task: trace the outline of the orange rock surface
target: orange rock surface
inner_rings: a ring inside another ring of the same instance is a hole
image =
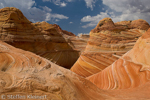
[[[133,47],[137,39],[150,27],[148,23],[146,21],[139,19],[140,20],[128,21],[124,21],[115,23],[109,18],[105,18],[101,20],[95,28],[96,29],[91,30],[89,40],[85,50],[80,56],[80,57],[70,70],[84,77],[88,77],[89,76],[97,73],[101,71],[110,65]]]
[[[82,35],[80,36],[75,36],[77,37],[73,36],[69,36],[65,37],[66,40],[74,50],[80,51],[80,53],[84,51],[86,47],[87,43],[89,39],[89,35]]]
[[[44,22],[31,23],[22,13],[19,9],[12,7],[5,7],[7,8],[0,9],[0,40],[4,41],[18,48],[22,48],[21,49],[33,52],[59,65],[64,67],[69,68],[73,65],[78,58],[79,56],[79,51],[73,49],[68,43],[62,35],[63,30],[61,30],[62,32],[56,28],[56,25],[54,25]],[[65,34],[72,34],[70,33],[65,31]]]
[[[149,69],[149,65],[145,67],[138,65],[133,67],[133,68],[137,67],[137,68],[132,70],[132,67],[129,72],[133,70],[133,74],[129,73],[131,78],[133,79],[132,84],[127,84],[132,86],[131,87],[127,89],[103,90],[99,89],[93,84],[89,81],[77,75],[69,70],[63,68],[53,63],[46,59],[36,55],[30,52],[15,48],[1,41],[0,42],[0,98],[2,99],[9,100],[11,95],[16,99],[23,100],[32,100],[34,99],[29,97],[34,96],[39,96],[43,98],[45,99],[43,100],[52,100],[50,99],[57,100],[148,100],[150,97],[149,93],[150,89],[149,75],[150,75],[148,70],[145,69]],[[107,87],[107,78],[104,73],[104,75],[102,78],[104,83],[103,86]],[[138,41],[143,44],[148,45],[146,39],[142,39]],[[113,87],[114,81],[109,81],[110,87]],[[127,82],[125,82],[123,86],[123,84],[118,86],[125,87]],[[140,71],[140,67],[141,67],[145,68],[139,72],[137,70],[139,69],[139,71]],[[143,62],[141,58],[140,60],[134,60],[139,62]],[[147,47],[142,53],[146,54],[146,51]],[[127,77],[122,78],[127,80],[125,81],[129,81]],[[40,98],[36,97],[36,100],[41,100]],[[134,79],[134,77],[138,74],[138,77]],[[138,78],[143,78],[138,82],[136,81],[140,79]],[[124,73],[119,76],[126,75],[125,73]],[[115,73],[115,79],[118,78]],[[116,81],[115,81],[117,86],[118,85]],[[138,49],[141,51],[141,49],[137,48]],[[136,87],[137,88],[132,88],[132,87]],[[134,72],[138,72],[138,73],[134,73]],[[135,54],[131,55],[132,56]]]
[[[83,35],[85,34],[78,36],[76,36],[72,33],[65,30],[63,30],[58,26],[60,25],[54,24],[54,26],[62,35],[68,43],[73,49],[78,51],[83,52],[87,44],[89,37],[89,35]]]
[[[34,100],[32,99],[40,100],[43,98],[45,98],[41,100],[150,100],[149,90],[150,92],[150,60],[149,53],[150,47],[150,28],[146,33],[142,33],[146,31],[149,26],[144,20],[135,20],[133,25],[131,21],[126,21],[114,23],[108,18],[101,20],[103,24],[99,23],[96,29],[92,30],[90,34],[90,38],[87,46],[85,52],[83,52],[78,61],[79,65],[84,65],[78,68],[78,73],[76,74],[68,70],[57,65],[58,59],[62,57],[64,61],[63,63],[69,63],[67,58],[71,61],[76,53],[76,49],[81,50],[85,47],[81,44],[87,41],[81,41],[89,38],[87,37],[79,37],[64,35],[53,25],[43,22],[32,23],[26,19],[23,15],[18,9],[14,8],[5,8],[0,10],[0,27],[1,25],[0,42],[0,99],[7,100],[13,99],[16,100]],[[113,64],[103,70],[99,68],[103,65],[107,66],[113,62],[115,61]],[[62,56],[67,49],[69,55],[64,57]],[[81,72],[87,73],[88,72],[92,75],[88,77],[88,75]],[[135,42],[140,35],[144,34],[140,37],[135,45]],[[11,44],[19,47],[16,48],[8,44]],[[95,68],[100,71],[95,73]],[[30,51],[25,51],[21,49],[27,49]],[[33,52],[38,54],[42,56],[31,53]],[[86,79],[80,76],[87,77]],[[139,23],[142,25],[135,25]],[[51,61],[55,62],[56,64],[52,63]],[[11,99],[10,96],[14,96]],[[61,50],[62,54],[59,53]],[[44,56],[45,58],[40,57]],[[76,75],[78,74],[82,76]],[[128,52],[125,54],[123,53]],[[75,67],[71,68],[74,69]]]
[[[100,100],[110,99],[114,98],[110,96],[102,90],[100,90],[94,85],[89,81],[75,74],[69,70],[63,68],[53,63],[48,60],[34,54],[30,52],[21,50],[22,49],[17,49],[1,41],[0,42],[0,99],[2,99],[6,96],[5,100],[9,100],[9,95],[10,95],[14,96],[19,95],[21,96],[15,97],[15,100],[19,99],[20,100],[24,100],[22,99],[29,100],[33,100],[33,99],[29,97],[30,98],[26,97],[29,95],[44,96],[43,98],[45,98],[43,100],[89,100],[87,99],[97,100],[102,99]],[[35,99],[37,100],[41,100],[40,98]]]
[[[59,25],[55,24],[53,25],[60,33],[61,31],[62,35],[75,36],[77,35],[75,35],[71,32],[65,31],[67,30],[62,30]]]
[[[87,78],[89,80],[101,89],[109,90],[126,89],[135,89],[136,87],[137,91],[140,87],[141,91],[142,91],[146,89],[146,88],[148,89],[150,88],[146,87],[150,82],[150,60],[149,62],[150,56],[149,57],[150,51],[150,27],[149,30],[140,37],[137,41],[133,48],[119,59],[116,61],[111,65],[102,71]],[[142,90],[141,88],[142,86]]]

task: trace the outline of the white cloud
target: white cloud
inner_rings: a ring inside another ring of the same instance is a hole
[[[75,0],[41,0],[44,2],[49,2],[53,3],[58,6],[62,7],[66,7],[68,2],[73,2]]]
[[[82,22],[89,22],[89,23],[81,27],[83,27],[84,28],[96,26],[98,22],[102,19],[106,17],[110,17],[115,22],[126,20],[128,20],[143,19],[150,23],[150,17],[149,19],[150,13],[150,8],[149,3],[150,5],[150,0],[141,0],[143,1],[137,0],[103,0],[103,4],[107,6],[108,7],[106,11],[105,12],[101,12],[95,16],[89,16],[89,15],[82,18],[81,21]]]
[[[61,19],[68,19],[68,17],[61,14],[58,14],[52,13],[52,9],[50,9],[50,8],[46,6],[42,7],[39,8],[35,7],[36,3],[34,0],[0,0],[1,2],[0,4],[0,8],[9,7],[15,7],[21,10],[23,13],[29,20],[33,22],[42,21],[50,21],[54,22],[57,18],[58,20]]]
[[[74,0],[65,0],[68,2],[72,2],[76,0]]]
[[[86,16],[81,19],[81,22],[90,22],[87,24],[82,26],[83,28],[92,27],[96,26],[98,22],[102,19],[106,17],[110,17],[109,16],[107,13],[107,11],[105,12],[100,12],[100,14],[98,14],[95,16],[89,16],[91,15]]]
[[[69,22],[71,24],[74,22]]]
[[[57,22],[61,20],[55,19],[55,22]]]
[[[5,6],[10,6],[14,7],[14,6],[18,8],[25,8],[26,6],[26,9],[30,9],[35,3],[35,1],[33,0],[24,0],[26,1],[22,0],[17,1],[15,0],[0,0],[1,4],[0,2],[0,8],[7,7]]]
[[[67,3],[63,2],[59,5],[62,7],[64,7],[68,4]]]
[[[69,17],[59,14],[53,14],[52,16],[53,18],[64,19],[68,19]]]
[[[58,14],[54,14],[48,13],[47,12],[45,21],[55,21],[53,20],[57,21],[59,21],[55,19],[66,19],[70,18],[63,15]]]
[[[53,10],[49,8],[50,7],[45,6],[41,8],[43,8],[43,10],[45,10],[47,12],[51,12]]]
[[[91,8],[91,10],[93,10],[93,6],[94,7],[97,0],[84,0],[86,4],[87,8]]]
[[[53,3],[58,6],[62,7],[66,7],[69,2],[78,1],[76,0],[41,0],[44,2],[49,2]],[[92,11],[95,5],[96,1],[99,1],[97,0],[84,0],[86,4],[87,8],[91,8]],[[79,0],[79,1],[80,1],[81,0]]]

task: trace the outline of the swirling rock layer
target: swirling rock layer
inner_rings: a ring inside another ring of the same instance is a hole
[[[110,65],[133,47],[137,39],[149,28],[149,24],[145,21],[140,19],[139,20],[129,21],[125,21],[114,23],[113,22],[110,18],[105,18],[99,22],[95,29],[91,30],[90,34],[90,38],[87,45],[85,50],[80,56],[80,57],[71,69],[71,70],[79,75],[84,76],[82,77],[87,77],[94,74],[99,72],[106,68],[106,67]]]
[[[59,30],[57,29],[59,28],[54,25],[43,22],[32,23],[24,16],[20,10],[12,7],[10,9],[9,7],[7,8],[0,9],[0,40],[4,41],[18,48],[22,48],[21,49],[33,52],[55,63],[64,67],[69,68],[73,65],[78,58],[79,56],[79,51],[73,49],[68,43],[62,35],[63,33],[64,35],[63,30]],[[69,32],[64,32],[67,34],[69,34]]]
[[[110,96],[103,91],[98,89],[97,87],[87,80],[78,76],[74,74],[70,71],[63,68],[62,68],[46,59],[40,57],[30,52],[21,50],[22,49],[17,49],[5,43],[0,41],[0,96],[2,100],[5,94],[6,97],[5,100],[9,100],[11,98],[7,95],[14,95],[12,96],[21,95],[17,97],[14,98],[17,100],[17,99],[21,100],[22,99],[29,100],[33,100],[33,98],[27,98],[28,95],[46,96],[43,100],[86,100],[90,99],[93,100],[97,100],[102,99],[100,100],[110,99],[114,98]],[[41,100],[40,98],[39,98],[35,100]],[[19,97],[21,96],[26,96],[24,97]]]
[[[31,95],[41,96],[45,97],[42,100],[148,100],[150,97],[149,93],[150,89],[150,75],[149,70],[150,72],[149,52],[150,48],[149,44],[150,40],[150,28],[137,42],[133,49],[111,65],[107,68],[99,73],[93,75],[87,78],[91,81],[89,81],[77,75],[72,72],[57,65],[53,63],[46,59],[36,55],[30,52],[18,49],[5,43],[0,40],[0,99],[10,100],[9,94],[10,95],[14,96],[18,95],[25,97],[17,97],[11,99],[26,100],[33,100],[34,99],[26,96]],[[29,48],[29,47],[26,43],[30,44],[30,50],[31,51],[44,49],[49,50],[45,43],[50,43],[50,50],[55,50],[56,53],[61,47],[56,43],[66,43],[66,39],[60,36],[63,35],[58,33],[56,28],[49,24],[44,22],[40,23],[32,23],[27,20],[23,15],[24,14],[19,14],[18,9],[12,8],[6,8],[0,10],[2,16],[0,16],[1,33],[0,35],[0,39],[14,45],[18,43],[23,48]],[[97,57],[98,53],[85,52],[85,57],[80,58],[85,62],[84,60],[91,57],[92,58],[96,57],[93,61],[97,62]],[[109,55],[107,51],[99,53],[100,58],[101,56],[105,57],[100,59],[102,60],[107,59]],[[119,55],[121,56],[122,52],[117,52],[109,59],[114,59]],[[15,29],[12,28],[11,24],[14,24]],[[104,50],[109,50],[109,49],[103,46]],[[36,100],[41,100],[38,96]],[[99,89],[94,85],[97,85],[100,89]],[[97,45],[92,47],[94,48],[98,46]],[[109,90],[100,90],[102,89],[107,89]],[[31,30],[29,27],[26,26],[31,26]],[[40,48],[44,46],[46,48]],[[9,15],[12,17],[7,17]],[[53,42],[55,44],[52,46]],[[68,47],[69,43],[68,45],[64,47]],[[116,49],[119,50],[123,48]],[[88,63],[84,63],[87,64],[92,65]],[[18,22],[21,20],[21,23]],[[44,44],[39,45],[40,43]],[[37,44],[35,45],[35,41]],[[93,82],[94,84],[90,83]],[[64,60],[67,61],[67,59]]]
[[[86,47],[87,43],[89,39],[89,35],[82,35],[80,36],[75,36],[77,37],[73,36],[65,36],[66,41],[67,41],[74,50],[80,51],[80,53],[84,51]]]
[[[150,88],[149,75],[150,75],[148,71],[144,72],[134,73],[132,77],[131,78],[136,76],[136,74],[140,74],[139,75],[133,82],[137,81],[140,77],[141,78],[140,83],[145,85],[140,86],[136,88],[123,89],[119,90],[103,90],[99,89],[93,84],[89,81],[77,75],[72,72],[57,65],[53,63],[48,60],[34,54],[30,52],[21,50],[22,49],[17,49],[5,43],[0,41],[0,95],[1,99],[9,100],[10,98],[13,99],[18,100],[16,99],[23,100],[33,100],[36,97],[31,97],[30,95],[35,96],[37,95],[36,100],[49,100],[138,100],[147,100],[150,98],[149,94]],[[102,77],[104,83],[103,86],[107,87],[107,77]],[[139,84],[139,83],[133,83],[132,87],[133,86],[138,86]],[[140,66],[136,66],[132,68],[139,67],[133,72],[137,72],[138,68],[140,68]],[[113,84],[113,81],[111,82],[109,84]],[[148,67],[143,67],[146,68],[150,68]],[[127,79],[128,82],[128,78],[124,78]],[[109,86],[113,87],[113,85]],[[143,83],[147,82],[146,84]],[[145,78],[143,77],[146,76]],[[127,85],[123,86],[124,87]],[[37,97],[40,96],[39,98]]]
[[[150,55],[150,34],[150,28],[147,32],[142,35],[143,36],[139,38],[136,43],[132,50],[131,50],[124,55],[119,59],[113,63],[113,64],[102,71],[98,73],[88,77],[87,79],[94,83],[96,85],[101,89],[105,89],[107,90],[112,89],[110,90],[117,89],[127,89],[134,88],[145,85],[145,83],[150,83]]]

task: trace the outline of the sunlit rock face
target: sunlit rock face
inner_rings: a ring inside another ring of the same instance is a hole
[[[121,57],[111,65],[100,72],[91,76],[87,77],[87,79],[94,83],[97,86],[101,89],[108,90],[109,90],[128,89],[133,88],[131,89],[138,88],[137,90],[141,89],[141,91],[144,91],[146,88],[149,89],[148,85],[150,82],[150,44],[150,28],[147,32],[142,35],[143,36],[139,38],[133,48]]]
[[[74,50],[80,51],[80,54],[85,50],[87,43],[89,39],[89,34],[87,35],[83,35],[85,34],[78,36],[74,37],[76,36],[69,36],[65,37],[66,40],[71,46]]]
[[[45,52],[44,49],[51,51],[58,52],[59,49],[62,50],[62,47],[71,48],[71,50],[74,50],[68,42],[66,42],[67,39],[59,32],[52,25],[45,22],[32,23],[20,14],[18,15],[19,19],[24,18],[22,22],[27,24],[21,24],[21,28],[17,21],[17,17],[11,18],[11,20],[9,23],[9,21],[6,17],[0,16],[0,22],[1,28],[0,39],[0,99],[10,100],[7,95],[12,95],[14,96],[19,95],[25,97],[18,97],[13,100],[33,100],[33,98],[27,97],[28,95],[39,96],[43,96],[44,99],[49,100],[149,100],[150,96],[149,94],[150,88],[150,65],[149,56],[150,44],[149,46],[150,38],[150,29],[144,34],[139,38],[132,50],[128,49],[134,45],[127,45],[128,42],[123,42],[125,45],[124,49],[119,47],[112,50],[108,47],[104,46],[96,45],[95,41],[89,40],[88,46],[82,56],[87,53],[94,53],[93,50],[99,51],[93,55],[101,57],[98,52],[105,53],[103,54],[108,62],[111,60],[107,57],[110,52],[103,52],[101,51],[106,51],[115,52],[114,57],[119,57],[113,59],[110,57],[112,60],[117,59],[113,64],[106,68],[102,71],[85,78],[74,73],[53,63],[49,60],[37,55],[32,53],[34,51],[41,51]],[[81,63],[86,65],[81,68],[87,67],[93,69],[95,68],[87,66],[91,65],[95,65],[94,61],[98,61],[101,63],[103,61],[95,60],[92,55],[93,62],[90,60]],[[10,14],[5,12],[17,11],[21,12],[15,8],[5,8],[0,10],[0,14],[4,15]],[[136,35],[142,34],[145,30],[143,29],[139,29],[139,25],[133,28],[132,34],[138,33]],[[115,24],[116,28],[118,24],[122,27],[124,27],[125,23],[131,24],[133,22],[123,22]],[[10,23],[14,21],[16,26],[15,31],[13,29]],[[124,53],[119,53],[125,50],[129,50],[125,55],[121,56]],[[61,46],[57,43],[61,43],[68,44],[65,46]],[[90,38],[95,36],[91,31]],[[17,49],[9,44],[16,46],[20,44]],[[29,49],[31,50],[27,51],[20,49],[21,48]],[[26,25],[32,27],[32,29],[26,27]],[[65,56],[64,61],[68,62]],[[36,100],[41,100],[38,96]],[[146,22],[140,20],[140,23]],[[126,30],[130,32],[131,28]],[[103,33],[95,33],[101,35]],[[144,29],[147,25],[145,23]],[[130,43],[132,41],[128,38]],[[121,39],[117,41],[120,43]],[[111,20],[109,20],[113,26]],[[94,32],[99,30],[93,30]],[[30,30],[32,32],[26,32]],[[68,59],[72,61],[72,58]],[[48,42],[50,45],[47,46]],[[36,53],[41,54],[38,52],[34,52]],[[133,30],[138,30],[134,32]],[[114,44],[116,42],[111,42]],[[132,36],[131,34],[128,36]],[[64,51],[67,49],[63,49]],[[90,62],[94,64],[88,63]],[[55,59],[55,57],[52,58]]]
[[[46,59],[36,55],[30,52],[15,48],[1,41],[0,42],[0,97],[3,99],[4,96],[5,100],[9,100],[10,97],[7,96],[11,95],[14,96],[19,95],[16,99],[34,100],[33,99],[33,98],[28,97],[29,95],[36,96],[42,96],[42,98],[49,100],[146,100],[150,98],[150,95],[148,95],[150,90],[150,84],[149,80],[150,76],[149,71],[146,69],[149,69],[149,63],[148,66],[142,66],[148,64],[144,63],[142,63],[144,61],[140,58],[133,60],[136,64],[133,68],[131,65],[131,68],[127,67],[129,77],[133,80],[129,82],[130,81],[126,74],[128,73],[123,70],[115,68],[114,71],[122,70],[119,72],[115,73],[114,76],[111,76],[111,69],[110,71],[109,69],[110,73],[107,72],[109,76],[104,75],[100,77],[104,80],[101,80],[105,83],[100,82],[100,84],[103,84],[103,88],[99,90],[100,86],[101,85],[95,84],[100,81],[99,77],[97,77],[97,81],[98,82],[94,81],[94,84],[92,84],[94,75],[90,77],[88,77],[89,81],[78,75],[53,63]],[[147,40],[142,39],[138,42],[147,45]],[[145,54],[145,50],[141,51],[142,49],[137,48],[140,52]],[[117,75],[119,73],[119,77],[123,76],[124,75],[121,80],[118,80],[118,76]],[[129,56],[135,58],[134,54],[132,51],[133,54]],[[108,85],[112,88],[112,87],[116,89],[111,89],[107,87]],[[112,79],[107,83],[109,78]],[[102,90],[102,89],[106,89],[106,86],[108,90]],[[131,60],[129,59],[124,57],[124,59]],[[38,100],[42,100],[39,98],[35,99]],[[130,62],[125,61],[126,64]],[[140,66],[140,63],[144,64]],[[112,77],[116,77],[113,80]],[[131,70],[132,72],[134,74],[131,74]],[[121,85],[121,82],[125,82],[123,83]],[[136,62],[139,62],[138,65]],[[94,86],[97,85],[98,87]],[[137,52],[134,53],[137,54]],[[127,81],[122,81],[125,80]],[[131,85],[130,87],[128,86]]]
[[[62,30],[60,26],[56,24],[52,25],[60,32],[63,34],[61,35],[73,36],[77,36],[75,35],[71,32],[65,31],[67,30]]]
[[[10,99],[9,95],[15,96],[20,95],[14,98],[19,100],[23,99],[28,100],[32,100],[34,99],[28,95],[37,96],[42,96],[42,98],[49,100],[103,100],[145,100],[149,98],[150,98],[150,95],[148,95],[150,90],[150,82],[146,81],[149,79],[149,72],[145,70],[149,67],[145,67],[138,74],[140,75],[136,78],[138,79],[133,79],[133,82],[137,81],[140,78],[144,78],[140,80],[140,84],[144,84],[136,88],[122,89],[106,90],[102,90],[98,88],[93,84],[89,81],[79,76],[74,73],[55,64],[46,59],[36,55],[30,52],[15,48],[1,41],[0,42],[0,97],[5,99],[6,100]],[[107,78],[108,77],[102,76],[106,78],[102,82],[106,82],[103,86],[108,84],[107,82]],[[140,85],[137,82],[130,86],[136,86]],[[134,72],[133,76],[130,74],[132,78],[136,76]],[[113,84],[114,81],[110,81],[109,84]],[[135,71],[139,68],[140,68],[140,66],[136,66],[133,68],[138,67]],[[142,62],[142,58],[141,60],[137,60],[137,61]],[[38,100],[42,100],[39,98],[35,99]],[[128,81],[127,77],[124,78]],[[127,75],[124,72],[123,75]],[[111,87],[114,85],[110,85]],[[89,78],[86,79],[90,79],[90,76]],[[144,40],[139,41],[140,42]],[[122,87],[124,87],[123,84]],[[129,82],[124,82],[127,83]]]
[[[95,28],[96,29],[91,30],[89,40],[85,50],[80,56],[80,57],[70,70],[84,77],[88,77],[89,76],[97,73],[101,71],[110,65],[128,51],[133,48],[134,45],[137,39],[150,27],[148,23],[144,20],[141,19],[132,21],[124,21],[115,23],[109,18],[104,18],[99,22]]]
[[[84,51],[87,44],[89,38],[89,34],[82,34],[78,36],[77,36],[72,33],[65,30],[62,30],[59,25],[55,24],[54,23],[55,28],[59,31],[68,43],[73,49],[79,51],[80,53]]]
[[[66,68],[70,68],[75,62],[78,59],[80,51],[74,50],[65,39],[62,34],[65,34],[61,32],[55,27],[57,26],[47,23],[48,22],[43,22],[31,23],[22,13],[19,9],[12,7],[8,7],[6,8],[0,9],[0,40],[4,41],[18,48],[22,48],[21,49],[33,52],[57,64]],[[70,33],[64,32],[68,34]]]
[[[0,42],[0,96],[3,100],[4,95],[6,96],[5,100],[9,99],[8,95],[20,95],[20,96],[15,98],[15,100],[19,99],[20,100],[26,99],[33,100],[33,98],[27,98],[28,95],[44,96],[44,100],[89,100],[89,99],[93,100],[97,100],[101,99],[102,100],[109,99],[113,99],[113,97],[106,93],[102,90],[99,89],[93,84],[89,81],[75,74],[69,70],[63,68],[53,63],[46,59],[36,55],[30,52],[15,48],[1,41]],[[41,100],[40,97],[39,99],[35,99],[37,100]],[[26,97],[20,97],[21,96],[25,96]]]

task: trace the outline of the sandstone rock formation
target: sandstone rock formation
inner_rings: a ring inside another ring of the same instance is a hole
[[[79,45],[83,43],[75,44],[74,45],[74,41],[78,41],[75,36],[63,35],[61,33],[55,26],[44,22],[32,23],[26,19],[23,15],[18,9],[14,8],[5,8],[0,10],[0,22],[1,28],[0,39],[0,99],[10,100],[9,95],[13,95],[12,100],[32,100],[36,97],[27,97],[30,95],[37,96],[36,100],[104,100],[150,100],[149,90],[150,92],[150,64],[149,60],[150,40],[150,29],[143,35],[138,40],[135,44],[136,39],[150,26],[146,22],[142,20],[130,21],[126,21],[117,23],[113,23],[110,19],[105,19],[101,21],[95,29],[91,31],[90,36],[91,36],[85,51],[81,56],[78,62],[84,66],[76,67],[76,71],[78,68],[78,73],[76,74],[51,62],[52,61],[58,64],[58,58],[62,57],[66,64],[70,62],[73,58],[71,57],[76,54],[74,48],[79,49]],[[31,51],[36,53],[47,58],[46,59],[34,54],[30,52]],[[69,55],[64,57],[64,52],[68,50]],[[103,65],[105,69],[102,71],[99,68]],[[112,63],[114,61],[116,61],[113,64],[106,68],[106,66]],[[95,68],[102,72],[95,72],[94,67]],[[8,44],[16,45],[16,48]],[[128,52],[122,56],[127,50],[131,50]],[[88,72],[92,75],[90,76],[86,73]],[[28,49],[28,51],[21,50],[23,49]],[[58,53],[60,49],[62,54]],[[80,76],[88,77],[86,79]],[[140,26],[135,24],[140,23]],[[65,58],[69,58],[69,61]],[[134,44],[135,46],[131,49]],[[67,42],[70,40],[72,42]],[[58,57],[57,59],[54,57]],[[91,39],[94,38],[95,40]],[[117,61],[114,60],[118,59]],[[74,69],[75,67],[71,68]]]
[[[137,39],[149,28],[149,24],[145,21],[140,19],[139,20],[129,21],[124,21],[115,23],[109,18],[105,18],[101,20],[95,28],[96,29],[91,30],[90,34],[90,38],[87,45],[85,50],[80,56],[80,57],[71,69],[74,72],[84,77],[88,77],[88,76],[92,75],[101,71],[110,65],[133,47]]]
[[[96,85],[101,89],[111,90],[118,89],[131,89],[131,90],[136,88],[136,90],[139,90],[140,87],[141,91],[145,90],[150,88],[146,85],[150,83],[150,55],[150,27],[149,30],[140,37],[137,41],[133,48],[119,59],[113,63],[113,64],[102,71],[98,73],[88,77],[87,79],[94,83]]]
[[[56,27],[56,25],[54,25],[44,22],[31,23],[22,13],[20,10],[13,7],[5,7],[7,8],[0,9],[0,40],[4,41],[18,48],[22,48],[21,49],[33,52],[59,65],[64,67],[69,68],[73,65],[78,58],[79,56],[79,51],[73,49],[68,43]],[[68,33],[66,31],[64,32],[68,34],[72,34],[68,32]],[[62,30],[61,30],[62,32],[64,31]]]
[[[83,35],[79,36],[75,36],[77,37],[73,36],[66,36],[65,38],[66,40],[69,44],[74,50],[80,51],[81,54],[85,49],[87,44],[87,43],[89,39],[89,35]]]
[[[21,50],[22,49],[17,49],[1,41],[0,42],[0,98],[2,99],[9,100],[9,99],[11,95],[13,99],[17,100],[33,100],[35,95],[36,96],[36,100],[40,100],[42,99],[40,98],[45,98],[41,100],[147,100],[150,98],[149,92],[150,90],[150,82],[146,81],[149,79],[149,75],[150,75],[148,71],[142,71],[150,67],[145,67],[138,74],[140,75],[135,79],[134,80],[135,74],[135,73],[131,74],[130,78],[134,79],[133,80],[133,84],[131,87],[137,86],[140,84],[136,81],[140,78],[144,78],[140,80],[140,82],[141,86],[134,88],[115,90],[103,90],[99,89],[93,84],[89,81],[79,76],[74,73],[55,64],[46,59],[36,55],[30,52]],[[145,39],[141,39],[140,43],[145,44],[144,46],[150,45],[146,42],[150,42]],[[140,66],[136,66],[133,68],[137,67],[138,68],[134,71],[136,72],[142,66],[138,65]],[[104,82],[108,82],[106,77],[104,75],[103,80],[104,78],[103,83]],[[111,87],[112,87],[114,83],[113,82],[115,81],[110,81]],[[146,54],[147,49],[147,47],[142,53]],[[140,60],[134,60],[139,62],[143,62],[142,59]],[[102,86],[107,86],[107,83],[106,83]],[[127,77],[124,77],[125,79],[127,78],[127,82],[128,81]],[[124,73],[121,75],[125,75]],[[33,97],[29,96],[32,95]],[[122,87],[124,87],[123,84]],[[91,76],[90,79],[92,78]],[[141,51],[140,49],[138,48]]]
[[[62,35],[73,36],[77,36],[75,35],[71,32],[65,31],[67,30],[62,30],[59,25],[55,24],[53,25],[60,33],[61,31]]]
[[[89,37],[89,35],[85,35],[83,34],[79,36],[76,36],[72,33],[65,30],[63,30],[58,26],[60,25],[54,24],[54,26],[62,35],[71,47],[75,50],[80,51],[80,53],[83,52],[87,44]]]
[[[15,96],[16,95],[20,95],[19,97],[15,97],[16,99],[23,100],[23,99],[28,100],[34,100],[31,98],[27,98],[27,95],[31,95],[44,96],[46,95],[43,100],[92,100],[97,100],[101,99],[102,100],[109,99],[111,100],[113,98],[103,91],[98,89],[98,88],[89,81],[81,77],[66,69],[62,68],[57,65],[52,63],[48,60],[34,54],[30,52],[21,50],[22,49],[17,49],[1,41],[0,42],[0,99],[4,99],[1,97],[3,96],[5,100],[7,100],[10,98],[6,95],[11,95]],[[42,100],[40,99],[35,99],[38,100]]]

